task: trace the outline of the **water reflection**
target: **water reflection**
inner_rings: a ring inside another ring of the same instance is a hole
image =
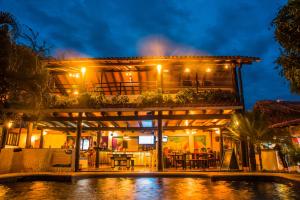
[[[300,199],[300,194],[295,186],[275,183],[261,182],[228,182],[224,181],[212,182],[208,179],[186,178],[105,178],[101,179],[86,179],[75,182],[77,183],[44,182],[36,181],[32,182],[14,183],[0,185],[0,199],[78,199],[82,200],[89,199],[111,199],[115,200],[122,199],[128,200],[135,199],[143,200],[170,199],[208,199],[212,200],[217,199],[278,199]]]

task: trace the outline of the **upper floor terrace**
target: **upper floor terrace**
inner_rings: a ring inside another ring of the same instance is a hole
[[[259,58],[253,57],[231,56],[162,56],[160,57],[133,57],[111,58],[83,58],[63,60],[44,60],[44,63],[49,70],[52,76],[51,93],[55,94],[60,98],[74,99],[83,94],[87,94],[94,96],[78,101],[88,101],[89,106],[96,107],[100,105],[116,105],[120,104],[135,105],[136,104],[144,106],[163,106],[167,104],[169,106],[189,104],[214,105],[243,105],[242,82],[239,68],[244,64],[250,64],[259,60]],[[54,105],[54,107],[60,107],[60,105]]]

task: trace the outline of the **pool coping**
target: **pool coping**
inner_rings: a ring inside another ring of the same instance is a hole
[[[94,178],[124,178],[129,177],[133,178],[144,177],[165,177],[174,178],[178,177],[183,178],[206,178],[212,181],[266,181],[284,183],[290,183],[300,185],[300,174],[282,173],[251,172],[26,172],[22,173],[14,173],[0,174],[0,183],[14,182],[31,181],[52,181],[69,182],[73,182],[81,179]]]

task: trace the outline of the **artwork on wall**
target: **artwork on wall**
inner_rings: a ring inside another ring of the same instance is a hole
[[[169,135],[168,140],[165,144],[164,142],[164,146],[169,148],[170,150],[175,151],[188,151],[189,149],[189,138],[185,136],[170,136]]]
[[[196,149],[200,150],[202,148],[206,148],[206,137],[205,135],[201,135],[199,136],[195,136],[194,139],[194,149]]]
[[[122,151],[123,149],[123,137],[113,137],[112,140],[112,149],[116,151]]]

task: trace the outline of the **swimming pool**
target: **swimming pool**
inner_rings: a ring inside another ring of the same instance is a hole
[[[235,181],[220,181],[212,182],[208,179],[196,178],[97,178],[79,180],[73,183],[44,181],[20,182],[0,184],[0,199],[58,199],[78,199],[82,200],[91,199],[124,199],[128,200],[133,199],[148,199],[152,200],[161,199],[208,199],[212,200],[219,199],[281,199],[300,199],[300,193],[297,187],[291,184],[286,184],[270,182],[257,182]]]

